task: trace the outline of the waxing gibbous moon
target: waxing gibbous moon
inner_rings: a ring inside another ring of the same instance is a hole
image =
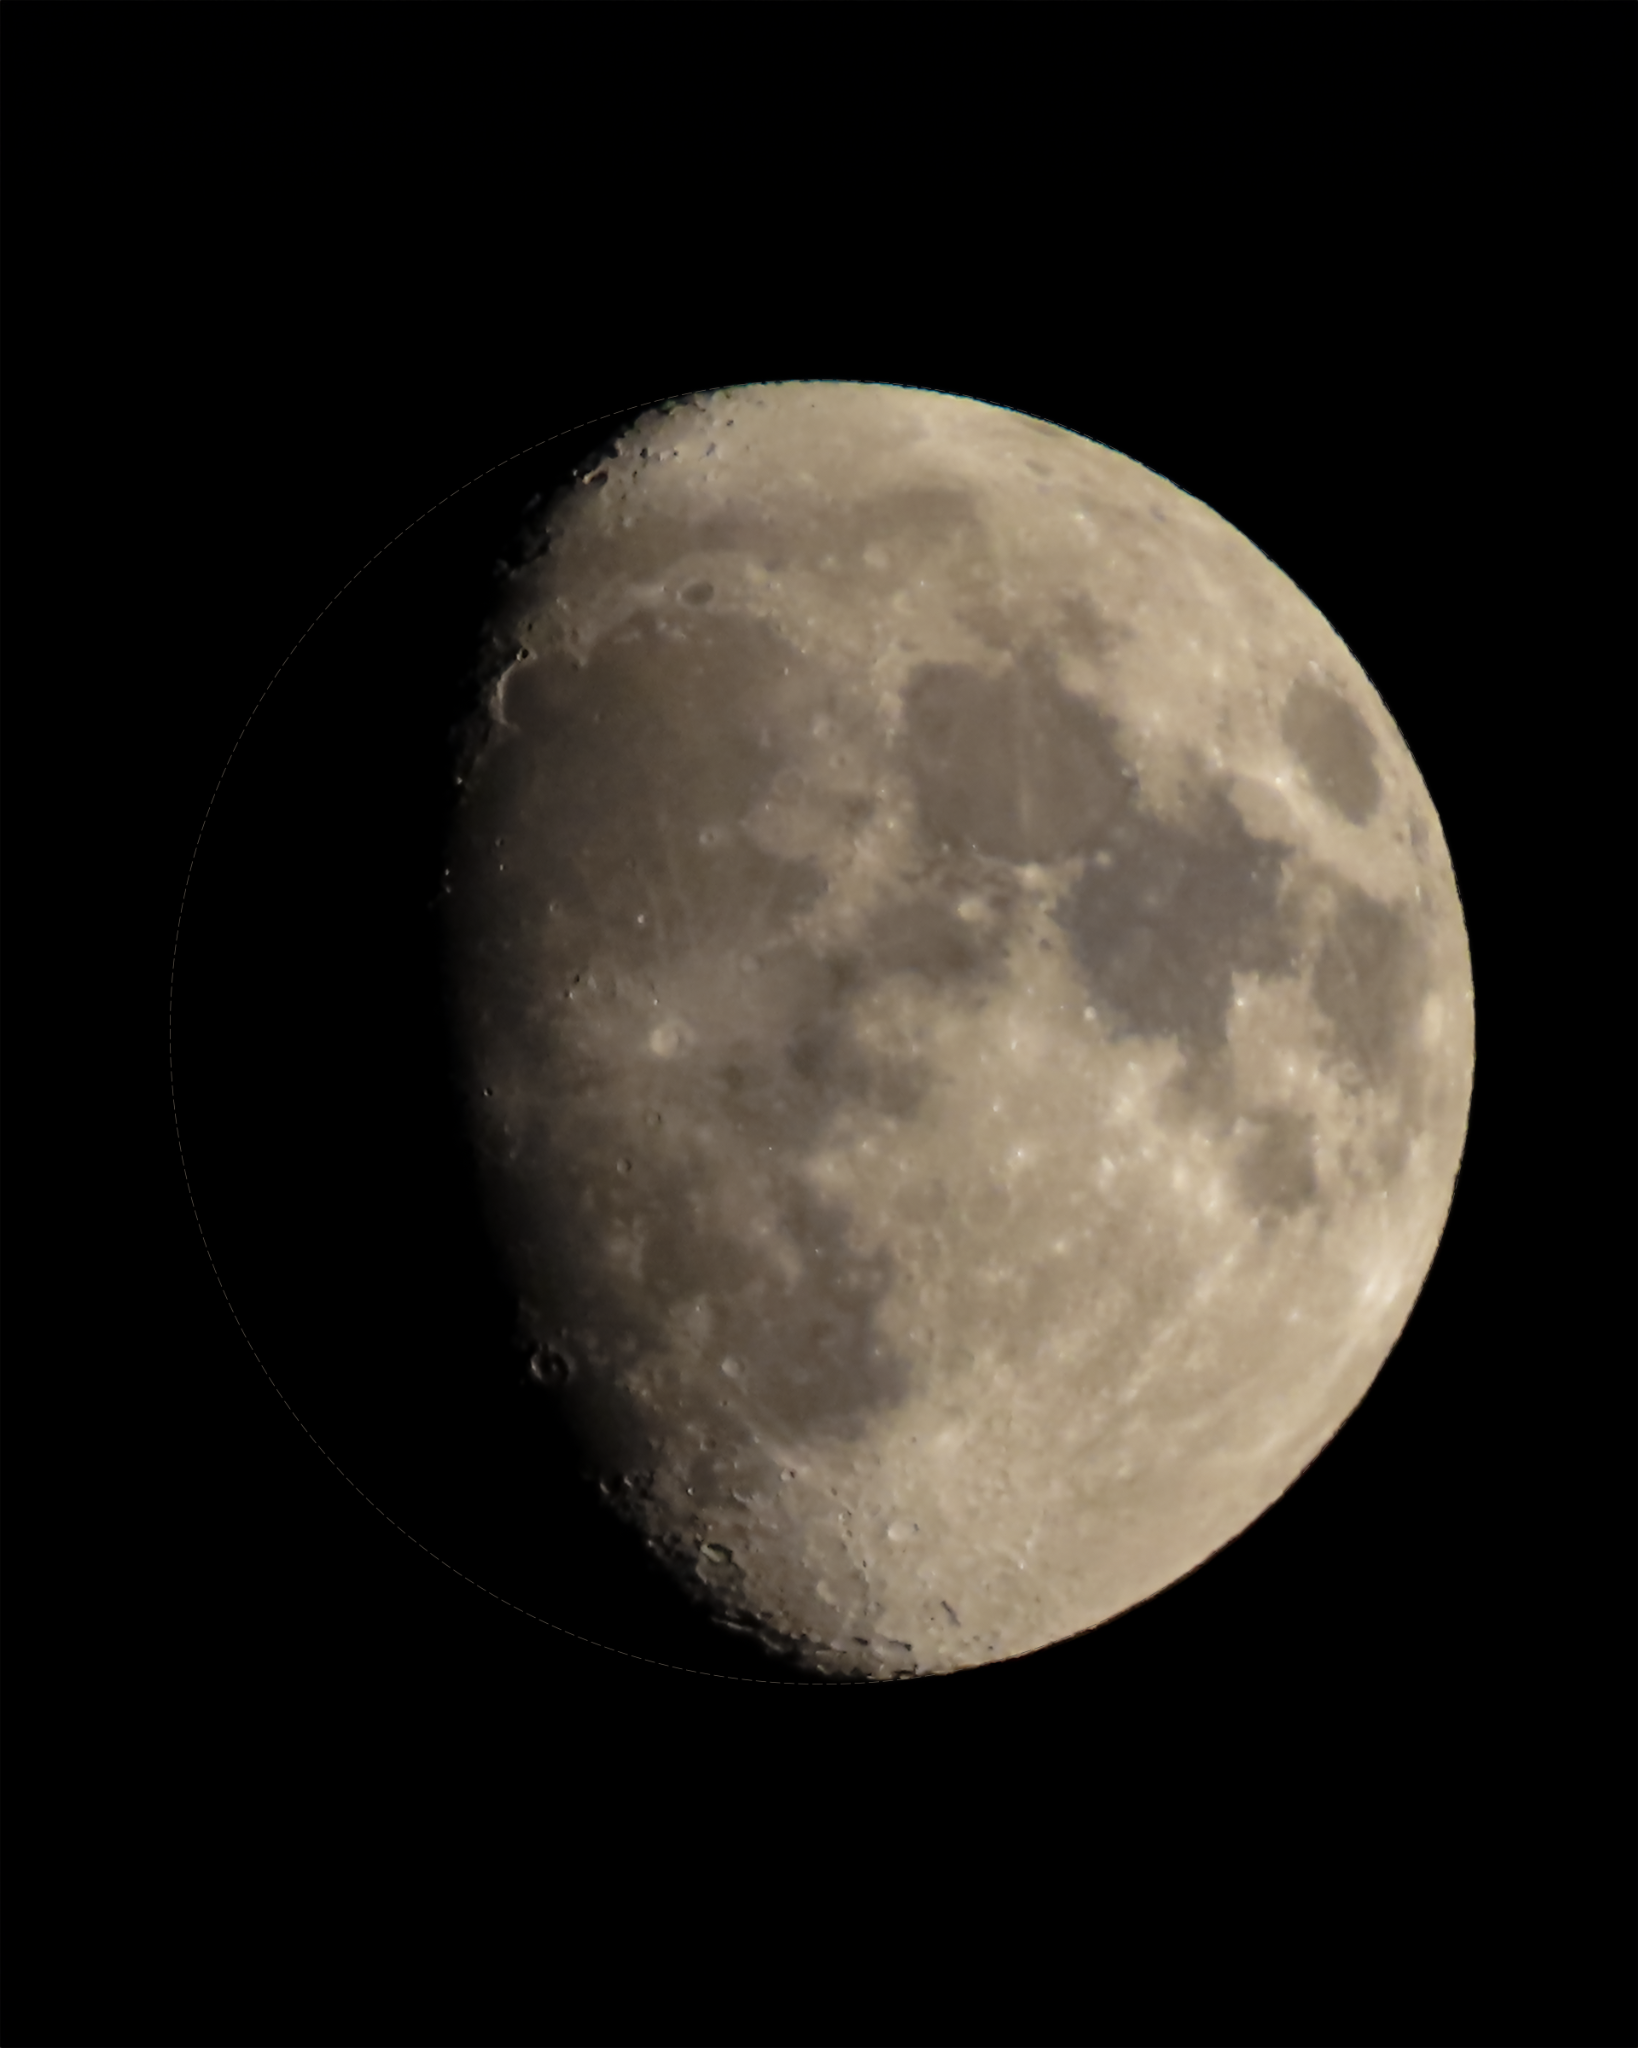
[[[1464,1144],[1475,1042],[1469,953],[1450,858],[1432,802],[1391,716],[1336,632],[1283,573],[1219,515],[1130,459],[1047,423],[962,397],[882,385],[789,382],[706,392],[647,414],[537,513],[492,619],[494,659],[468,731],[442,916],[464,1087],[490,1210],[542,1380],[556,1386],[589,1476],[708,1608],[814,1675],[883,1678],[947,1672],[1021,1655],[1094,1627],[1191,1572],[1288,1489],[1360,1401],[1404,1327],[1442,1235]]]

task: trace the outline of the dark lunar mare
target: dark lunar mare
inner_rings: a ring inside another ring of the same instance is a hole
[[[1401,1170],[1421,1111],[1423,1062],[1414,1027],[1430,981],[1426,947],[1415,915],[1245,826],[1222,781],[1199,770],[1181,822],[1160,817],[1144,803],[1139,777],[1121,753],[1117,723],[1095,703],[1063,689],[1052,649],[1037,640],[1020,647],[997,676],[963,664],[923,663],[910,681],[901,751],[929,843],[970,866],[975,884],[998,866],[1077,860],[1080,871],[1056,913],[1101,1029],[1112,1038],[1175,1039],[1185,1056],[1188,1088],[1251,1126],[1236,1172],[1241,1195],[1264,1221],[1278,1222],[1318,1200],[1313,1119],[1225,1094],[1223,1061],[1235,975],[1288,978],[1302,969],[1305,922],[1320,927],[1310,992],[1329,1032],[1328,1054],[1344,1087],[1384,1092],[1397,1110],[1373,1164],[1384,1183]],[[1381,797],[1370,733],[1338,693],[1303,677],[1288,692],[1284,732],[1310,778],[1333,805],[1357,822],[1371,814]],[[1117,651],[1121,638],[1083,598],[1063,613],[1065,640],[1095,662]]]
[[[907,693],[906,764],[914,781],[924,828],[935,843],[1008,863],[1082,861],[1082,871],[1057,915],[1094,1006],[1111,1036],[1175,1037],[1188,1053],[1207,1054],[1223,1045],[1233,973],[1290,974],[1296,967],[1295,939],[1282,910],[1281,884],[1292,846],[1250,834],[1222,788],[1202,776],[1188,823],[1163,820],[1144,805],[1138,776],[1119,751],[1116,723],[1095,704],[1062,689],[1050,650],[1037,643],[1022,648],[999,678],[957,664],[925,665],[916,672]]]
[[[948,902],[908,900],[885,908],[850,949],[822,956],[794,936],[794,920],[818,903],[826,883],[816,864],[766,853],[743,826],[788,770],[789,707],[776,694],[827,700],[828,681],[765,624],[739,615],[706,616],[684,591],[680,617],[644,607],[582,657],[560,648],[524,665],[506,698],[506,728],[480,722],[448,909],[457,980],[504,1020],[530,1070],[535,1104],[494,1169],[498,1226],[515,1251],[533,1313],[586,1368],[571,1378],[568,1401],[606,1468],[640,1466],[646,1452],[640,1420],[609,1387],[609,1374],[667,1347],[670,1321],[699,1296],[725,1305],[711,1342],[745,1367],[744,1401],[760,1423],[798,1440],[814,1429],[856,1436],[874,1411],[903,1399],[909,1368],[874,1331],[873,1313],[892,1281],[888,1262],[850,1246],[846,1218],[805,1186],[797,1169],[849,1100],[898,1116],[913,1114],[928,1083],[913,1061],[867,1054],[850,1033],[846,1006],[886,976],[904,972],[953,986],[996,972],[996,947],[961,923]],[[703,958],[728,977],[753,968],[759,1021],[702,1059],[618,1069],[597,1053],[596,1007],[622,992],[668,989],[677,966]],[[801,1263],[799,1278],[776,1282],[769,1264],[703,1216],[695,1157],[677,1137],[702,1128],[734,1133],[756,1159],[778,1161],[775,1212]],[[642,1286],[610,1287],[605,1247],[619,1238],[642,1243]]]

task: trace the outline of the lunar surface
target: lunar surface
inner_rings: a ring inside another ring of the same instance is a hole
[[[892,1679],[1006,1660],[1095,1627],[1195,1569],[1288,1489],[1360,1401],[1404,1326],[1442,1234],[1464,1145],[1475,1046],[1470,961],[1452,866],[1433,803],[1393,721],[1343,641],[1279,569],[1210,509],[1125,457],[1049,424],[964,398],[889,386],[790,382],[707,392],[648,414],[534,516],[498,596],[490,665],[466,736],[443,912],[453,1008],[483,1178],[541,1380],[556,1387],[588,1474],[710,1611],[815,1675]]]

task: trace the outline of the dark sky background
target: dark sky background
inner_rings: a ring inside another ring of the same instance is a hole
[[[1629,9],[944,9],[692,8],[55,8],[21,3],[5,15],[3,454],[8,1108],[4,1491],[6,2041],[13,2043],[962,2042],[1609,2044],[1633,2039],[1633,1339],[1632,1335],[1633,17]],[[568,1490],[476,1220],[443,1077],[430,933],[452,723],[490,570],[525,501],[629,412],[705,385],[807,376],[930,385],[1040,415],[1121,450],[1215,508],[1286,570],[1350,644],[1399,724],[1445,823],[1474,952],[1478,1053],[1470,1140],[1443,1247],[1401,1345],[1345,1430],[1275,1509],[1184,1583],[1077,1642],[956,1678],[877,1688],[804,1683],[716,1640]]]

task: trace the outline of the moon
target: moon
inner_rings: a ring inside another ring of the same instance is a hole
[[[1392,717],[1337,633],[1284,574],[1220,516],[1134,461],[1054,425],[960,395],[856,383],[787,382],[705,391],[644,414],[533,515],[489,621],[491,657],[465,736],[441,917],[462,1088],[490,1215],[541,1382],[561,1405],[589,1480],[712,1614],[814,1677],[900,1679],[1010,1660],[1098,1626],[1198,1568],[1285,1492],[1360,1402],[1402,1331],[1440,1243],[1465,1143],[1475,1041],[1470,957],[1451,860],[1432,801]]]

